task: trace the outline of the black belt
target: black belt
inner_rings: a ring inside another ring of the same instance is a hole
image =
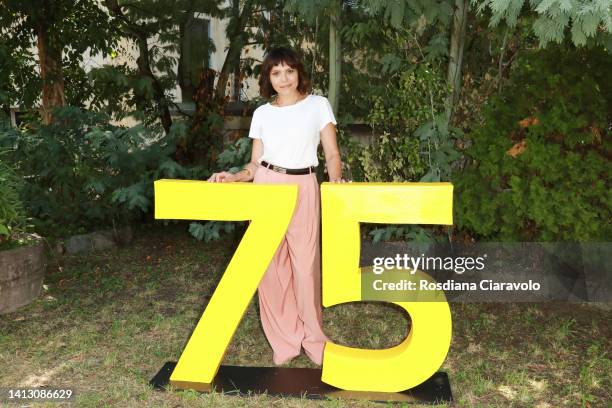
[[[311,166],[306,168],[294,169],[289,169],[278,166],[273,165],[265,161],[261,161],[261,165],[269,169],[279,173],[293,175],[302,175],[306,174],[315,173],[316,169],[316,166]]]

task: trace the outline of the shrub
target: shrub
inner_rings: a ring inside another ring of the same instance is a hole
[[[250,161],[251,155],[251,140],[247,137],[242,137],[226,147],[217,158],[217,168],[221,171],[229,171],[234,173],[240,170],[242,166]],[[192,222],[189,226],[189,231],[192,236],[198,240],[203,240],[207,242],[213,241],[219,239],[223,233],[230,233],[235,231],[236,222],[226,222],[208,221],[206,222]],[[244,223],[238,223],[240,231],[245,225]]]
[[[414,67],[397,72],[388,82],[386,95],[375,97],[367,120],[374,132],[379,135],[368,147],[357,150],[349,149],[349,157],[344,160],[351,164],[352,175],[359,181],[378,182],[434,181],[449,180],[451,173],[451,166],[459,156],[454,146],[455,139],[460,130],[449,127],[446,121],[444,103],[447,91],[444,79],[437,69],[425,62]],[[392,238],[422,241],[431,241],[433,237],[431,229],[427,230],[416,226],[386,226],[373,229],[369,233],[375,242]]]
[[[375,133],[379,135],[374,142],[360,153],[360,162],[362,163],[365,181],[418,181],[426,172],[426,165],[423,159],[423,148],[415,132],[420,126],[429,121],[442,109],[444,87],[439,75],[430,68],[424,65],[413,69],[400,72],[390,81],[387,92],[384,97],[379,96],[374,99],[367,121]]]
[[[131,222],[150,210],[153,196],[153,181],[160,178],[173,178],[192,177],[198,169],[189,170],[176,163],[173,159],[176,135],[182,131],[180,124],[172,129],[174,133],[162,138],[143,126],[127,128],[111,125],[105,115],[84,111],[72,106],[58,110],[55,114],[56,121],[52,125],[0,132],[0,145],[14,147],[10,158],[27,180],[22,191],[24,204],[39,232],[49,236],[58,236]]]
[[[0,248],[9,243],[16,232],[23,230],[26,221],[25,214],[19,195],[19,191],[21,186],[21,181],[18,177],[6,158],[8,152],[5,150],[0,150]]]
[[[566,50],[552,48],[527,54],[515,64],[516,68],[503,94],[491,100],[484,112],[484,124],[470,135],[472,146],[465,151],[472,161],[464,171],[455,175],[457,206],[456,225],[480,238],[506,240],[569,241],[610,240],[612,213],[612,199],[609,176],[611,148],[609,135],[612,122],[611,85],[605,73],[609,71],[609,54],[602,50]]]

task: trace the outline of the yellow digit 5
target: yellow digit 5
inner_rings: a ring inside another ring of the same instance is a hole
[[[325,307],[361,300],[359,256],[360,248],[359,222],[407,224],[452,224],[452,185],[448,183],[364,183],[336,184],[324,183],[321,188],[322,213],[323,265],[322,277],[323,303]],[[412,322],[410,332],[405,340],[397,346],[381,350],[373,350],[352,348],[328,342],[324,353],[322,381],[342,389],[368,391],[397,392],[411,388],[427,380],[442,364],[448,352],[451,338],[451,316],[448,304],[443,297],[441,302],[392,302],[408,311]]]
[[[285,233],[293,213],[297,197],[298,185],[278,185],[243,183],[212,183],[188,180],[160,180],[155,182],[155,219],[219,220],[228,221],[252,220],[247,230],[183,352],[170,378],[171,384],[180,388],[202,390],[207,389],[214,379],[226,349],[266,269]]]

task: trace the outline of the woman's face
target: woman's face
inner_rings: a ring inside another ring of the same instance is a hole
[[[297,91],[299,80],[298,71],[283,62],[274,66],[273,66],[270,72],[270,81],[272,86],[279,96],[293,96]]]

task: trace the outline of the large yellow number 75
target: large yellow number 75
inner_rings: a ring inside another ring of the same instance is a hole
[[[227,221],[252,220],[249,227],[185,348],[170,378],[170,383],[178,387],[205,390],[212,383],[227,347],[264,273],[290,222],[297,196],[297,185],[281,185],[238,183],[223,184],[181,180],[160,180],[155,182],[155,219],[223,220]],[[322,189],[323,237],[323,302],[325,307],[341,303],[361,300],[359,268],[359,222],[433,224],[452,224],[452,186],[447,183],[382,184],[356,183],[345,185],[323,183]],[[445,302],[396,302],[411,315],[412,326],[408,337],[398,346],[383,350],[367,350],[350,348],[328,342],[324,354],[322,381],[343,389],[373,391],[400,391],[418,385],[434,373],[443,362],[450,344],[451,324],[449,305]]]
[[[322,275],[323,305],[327,307],[343,303],[361,300],[361,285],[359,261],[360,243],[359,222],[401,224],[452,224],[452,185],[448,183],[365,183],[335,184],[323,183],[321,191],[323,233],[322,237],[323,249],[322,253],[323,265]],[[397,346],[381,350],[359,349],[327,343],[324,354],[322,381],[342,389],[355,390],[397,392],[411,388],[427,380],[441,366],[449,349],[451,337],[451,317],[449,307],[441,291],[440,298],[444,301],[393,302],[407,311],[411,318],[411,328],[407,338]]]

